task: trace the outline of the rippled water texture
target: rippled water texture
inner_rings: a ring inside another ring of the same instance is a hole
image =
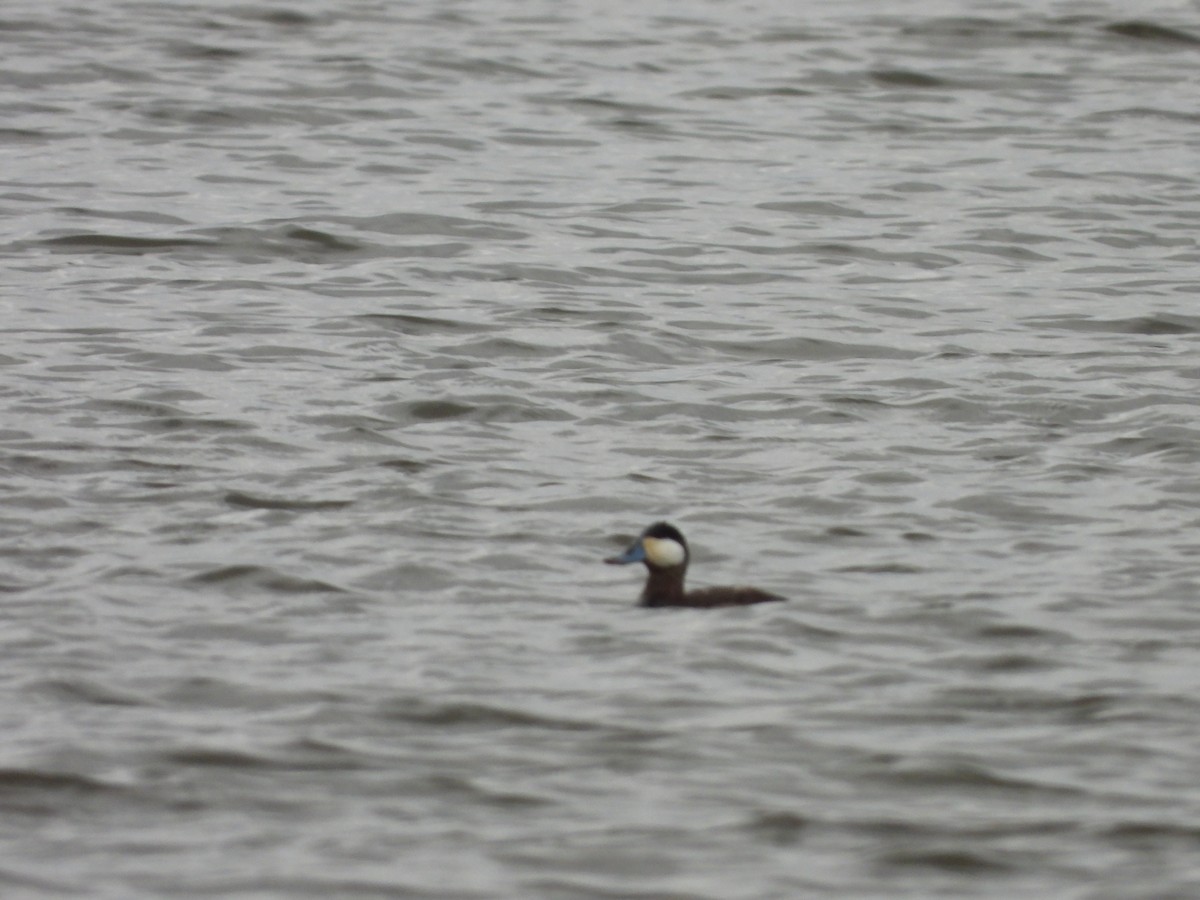
[[[0,618],[0,894],[6,897],[417,898],[1192,898],[1200,896],[1200,428],[1196,420],[1200,361],[1200,6],[1176,3],[764,2],[93,2],[10,0],[0,10],[0,311]],[[641,573],[599,564],[652,520],[674,520],[693,543],[692,584],[750,583],[792,598],[786,605],[705,612],[636,609]]]

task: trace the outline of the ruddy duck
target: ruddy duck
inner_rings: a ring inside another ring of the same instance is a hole
[[[752,587],[717,587],[685,592],[684,579],[689,559],[689,550],[685,539],[678,529],[666,522],[658,522],[648,527],[622,555],[605,559],[606,563],[620,565],[643,562],[648,570],[648,578],[640,599],[640,605],[647,607],[681,607],[704,608],[739,606],[770,601],[783,601],[787,599]]]

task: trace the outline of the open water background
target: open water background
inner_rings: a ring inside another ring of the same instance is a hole
[[[0,892],[4,897],[195,898],[1194,898],[1200,895],[1200,7],[1194,2],[518,2],[7,2],[0,11]],[[637,610],[640,574],[598,563],[649,522],[668,515],[692,538],[694,584],[748,582],[792,597],[786,606],[710,612]]]

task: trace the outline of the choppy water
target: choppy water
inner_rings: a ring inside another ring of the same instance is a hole
[[[1190,898],[1200,895],[1200,435],[1196,402],[1200,373],[1200,8],[1192,4],[1026,3],[329,3],[8,2],[0,13],[1,555],[0,890],[5,897],[840,898]],[[639,575],[598,563],[652,519],[676,520],[694,543],[693,583],[750,582],[793,598],[786,606],[710,612],[636,610]]]

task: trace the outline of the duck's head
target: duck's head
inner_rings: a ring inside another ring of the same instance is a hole
[[[651,570],[662,570],[676,568],[686,568],[689,557],[689,553],[686,541],[678,529],[666,522],[657,522],[646,529],[622,555],[604,559],[606,563],[620,565],[642,562]]]

